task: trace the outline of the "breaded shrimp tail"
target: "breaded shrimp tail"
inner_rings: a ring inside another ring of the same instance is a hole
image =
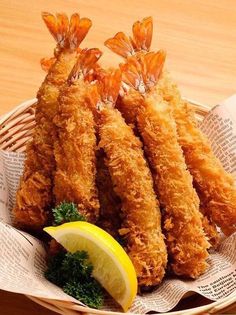
[[[117,239],[120,239],[119,232],[121,225],[121,204],[120,199],[115,192],[109,170],[106,164],[106,156],[104,150],[100,147],[97,153],[97,176],[96,180],[98,189],[100,206],[100,215],[98,225],[109,233]],[[101,81],[103,81],[103,87],[105,86],[105,81],[108,77],[103,70],[98,72],[98,79],[101,87]],[[120,77],[118,77],[118,83],[117,87],[119,88],[120,81]],[[118,88],[114,92],[118,95]],[[102,90],[103,95],[107,89]],[[109,81],[107,81],[106,85],[109,85]],[[98,141],[100,140],[98,134]]]
[[[152,18],[147,18],[140,22],[138,21],[133,24],[133,39],[128,37],[122,32],[116,34],[113,38],[109,39],[105,42],[106,46],[119,55],[125,58],[128,58],[134,54],[139,60],[141,55],[145,54],[149,51],[151,43],[153,27]],[[137,134],[136,119],[138,107],[135,104],[142,102],[140,98],[140,93],[135,89],[129,89],[129,93],[124,93],[118,98],[116,106],[122,113],[127,123],[133,126]],[[178,105],[181,100],[181,96],[176,85],[172,81],[167,71],[160,71],[156,88],[165,101],[174,106],[174,109]],[[203,223],[204,229],[213,247],[214,246],[215,248],[219,240],[219,236],[215,225],[209,215],[204,212]],[[132,76],[132,72],[136,68],[134,67],[131,72],[124,71],[127,75]],[[127,84],[123,82],[124,92],[127,88]],[[156,69],[162,70],[159,65]],[[133,60],[135,66],[138,63]],[[132,57],[129,63],[132,63]],[[174,119],[176,114],[174,110]],[[177,129],[178,127],[178,121],[177,123]]]
[[[64,14],[57,14],[56,17],[48,13],[43,13],[42,16],[49,30],[57,42],[57,47],[55,50],[55,55],[56,61],[52,64],[44,81],[41,86],[37,95],[38,101],[36,107],[36,112],[35,116],[36,124],[32,140],[27,146],[25,165],[23,174],[16,198],[16,204],[13,212],[15,219],[15,223],[19,226],[26,229],[40,231],[42,227],[49,223],[51,215],[50,210],[53,202],[52,191],[52,180],[55,169],[55,161],[53,151],[53,144],[56,134],[56,130],[53,121],[57,108],[58,104],[57,100],[61,86],[64,84],[76,60],[78,46],[86,35],[91,25],[91,21],[86,18],[80,19],[79,14],[73,14],[70,19]]]
[[[176,119],[180,142],[184,152],[187,165],[193,177],[196,189],[201,197],[201,201],[206,214],[219,226],[226,235],[229,235],[236,231],[236,191],[233,176],[226,172],[218,158],[216,158],[206,137],[199,129],[193,115],[192,111],[189,107],[188,104],[181,101],[177,106],[173,108]]]
[[[159,284],[162,280],[164,275],[167,262],[167,253],[163,235],[161,229],[161,216],[159,206],[154,192],[151,174],[143,154],[142,145],[139,139],[135,136],[131,127],[126,124],[120,113],[114,106],[120,83],[120,72],[116,71],[107,74],[100,80],[99,87],[99,91],[102,99],[99,105],[100,117],[99,128],[100,142],[100,146],[105,152],[107,158],[106,162],[111,176],[115,191],[121,200],[122,222],[120,233],[123,237],[126,243],[126,249],[135,267],[140,286],[151,286]]]
[[[141,56],[137,56],[129,57],[126,63],[120,65],[122,73],[122,87],[121,96],[118,100],[117,104],[117,108],[121,111],[127,123],[135,126],[137,122],[137,117],[138,113],[142,106],[137,106],[143,102],[143,97],[142,95],[145,91],[145,84],[149,87],[153,86],[158,80],[161,74],[164,63],[165,57],[165,52],[161,50],[157,53],[147,53],[145,56],[145,65]],[[146,74],[146,65],[148,65],[149,72]]]
[[[136,21],[133,25],[132,30],[133,36],[129,37],[122,32],[117,33],[113,38],[106,40],[104,44],[115,53],[121,56],[126,59],[134,55],[138,56],[148,52],[150,48],[152,39],[153,28],[153,24],[152,17],[148,17],[140,21]],[[135,108],[135,103],[140,102],[140,94],[134,89],[132,89],[122,97],[118,97],[116,106],[123,114],[125,111],[125,119],[128,124],[135,124],[135,119],[136,115]],[[124,97],[125,101],[122,101]]]
[[[58,44],[58,48],[64,49],[67,48],[74,50],[78,49],[80,44],[86,36],[92,24],[91,20],[87,18],[80,18],[79,14],[75,13],[70,17],[70,22],[66,14],[62,13],[62,14],[58,13],[55,18],[55,16],[47,12],[43,12],[42,17],[44,21],[50,32]]]
[[[140,57],[135,60],[128,59],[126,65],[121,67],[123,71],[123,78],[124,82],[139,91],[143,96],[143,102],[135,105],[140,108],[136,111],[137,115],[137,125],[143,141],[145,152],[152,170],[155,186],[163,212],[164,221],[163,223],[171,268],[175,274],[189,277],[196,278],[206,270],[209,244],[203,230],[201,218],[203,218],[199,210],[199,200],[192,184],[192,178],[186,166],[182,150],[178,142],[175,121],[172,114],[171,109],[168,105],[155,91],[155,87],[162,70],[165,58],[165,53],[162,51],[155,53],[149,53]]]
[[[81,52],[75,65],[70,74],[66,83],[62,89],[59,98],[59,104],[58,113],[55,118],[54,122],[58,129],[58,133],[57,138],[54,144],[54,151],[56,162],[56,169],[54,181],[54,193],[56,200],[56,204],[65,201],[74,202],[77,206],[79,212],[85,216],[89,222],[96,223],[99,213],[99,206],[98,195],[95,181],[96,175],[96,127],[94,115],[98,99],[97,86],[91,84],[87,79],[87,75],[93,71],[96,62],[102,54],[98,49],[86,49]]]
[[[106,40],[104,44],[115,53],[125,58],[126,58],[135,54],[138,52],[144,51],[148,52],[150,48],[152,39],[153,25],[152,17],[148,17],[140,21],[136,21],[133,25],[133,37],[126,36],[123,32],[119,32],[112,38]]]

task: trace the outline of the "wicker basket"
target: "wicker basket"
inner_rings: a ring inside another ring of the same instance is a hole
[[[0,117],[0,149],[18,152],[24,152],[25,150],[27,141],[31,138],[33,128],[35,124],[34,119],[34,106],[36,102],[36,99],[32,99],[21,104],[10,112]],[[91,314],[110,315],[122,315],[125,313],[101,311],[84,307],[74,303],[39,298],[28,296],[28,298],[48,309],[60,314],[77,315],[87,315]],[[233,314],[236,312],[236,293],[219,301],[211,303],[206,305],[173,312],[166,313],[161,315],[180,315],[184,314],[191,315],[200,314],[204,315],[213,314],[222,314],[226,312],[229,314],[230,309],[235,308]],[[201,121],[209,110],[209,107],[193,101],[189,100],[188,101],[195,110],[197,116]]]

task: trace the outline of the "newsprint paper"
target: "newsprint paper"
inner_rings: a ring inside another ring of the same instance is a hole
[[[14,204],[16,191],[23,168],[24,156],[23,154],[1,151],[0,154],[0,289],[12,292],[20,293],[37,297],[67,301],[73,301],[79,304],[82,304],[66,294],[59,288],[47,281],[44,277],[44,273],[46,266],[46,251],[43,243],[32,236],[22,231],[18,230],[11,225],[12,219],[11,214],[11,210]],[[190,291],[198,293],[205,297],[214,301],[236,293],[236,232],[235,234],[223,240],[219,248],[216,252],[212,251],[208,260],[209,267],[206,273],[196,280],[183,280],[175,278],[168,278],[154,291],[137,297],[130,311],[136,313],[145,313],[149,311],[166,312],[172,309],[186,293]],[[227,171],[231,172],[235,177],[236,173],[236,94],[221,104],[213,108],[201,124],[201,128],[211,141],[214,152],[222,162]],[[117,306],[108,299],[104,309],[119,310]]]

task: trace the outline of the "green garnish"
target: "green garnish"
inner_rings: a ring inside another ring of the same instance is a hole
[[[102,288],[98,282],[92,277],[93,266],[88,259],[88,254],[84,251],[79,251],[72,253],[60,252],[55,255],[50,257],[48,264],[48,268],[45,273],[45,278],[62,288],[65,293],[72,296],[89,306],[95,308],[99,308],[103,302],[103,293]],[[52,209],[55,225],[59,225],[66,222],[81,221],[86,221],[85,217],[79,213],[75,204],[73,203],[61,202],[56,208]]]
[[[88,306],[89,306],[93,308],[99,308],[103,303],[103,296],[101,288],[99,284],[95,280],[82,284],[79,287],[76,281],[69,282],[65,285],[63,289],[65,293],[74,297],[82,302]]]
[[[61,202],[56,208],[52,209],[53,214],[54,218],[54,223],[55,225],[59,225],[66,222],[79,221],[86,221],[85,217],[78,212],[76,205],[72,202],[69,203],[65,202]]]
[[[74,253],[69,253],[61,252],[51,257],[49,262],[47,271],[45,272],[45,276],[48,280],[57,285],[61,287],[65,293],[72,296],[87,305],[94,308],[98,308],[102,305],[103,301],[103,293],[102,288],[98,282],[92,277],[93,266],[88,259],[88,254],[84,251],[78,251]]]

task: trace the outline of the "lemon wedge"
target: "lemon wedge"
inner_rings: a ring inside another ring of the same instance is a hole
[[[137,293],[137,279],[134,267],[130,259],[124,250],[116,240],[109,234],[100,228],[87,222],[81,221],[71,222],[54,227],[55,226],[43,228],[45,231],[65,248],[69,252],[73,253],[79,250],[83,250],[87,252],[89,256],[89,259],[93,265],[93,276],[119,304],[120,304],[124,311],[127,311],[131,305]]]

